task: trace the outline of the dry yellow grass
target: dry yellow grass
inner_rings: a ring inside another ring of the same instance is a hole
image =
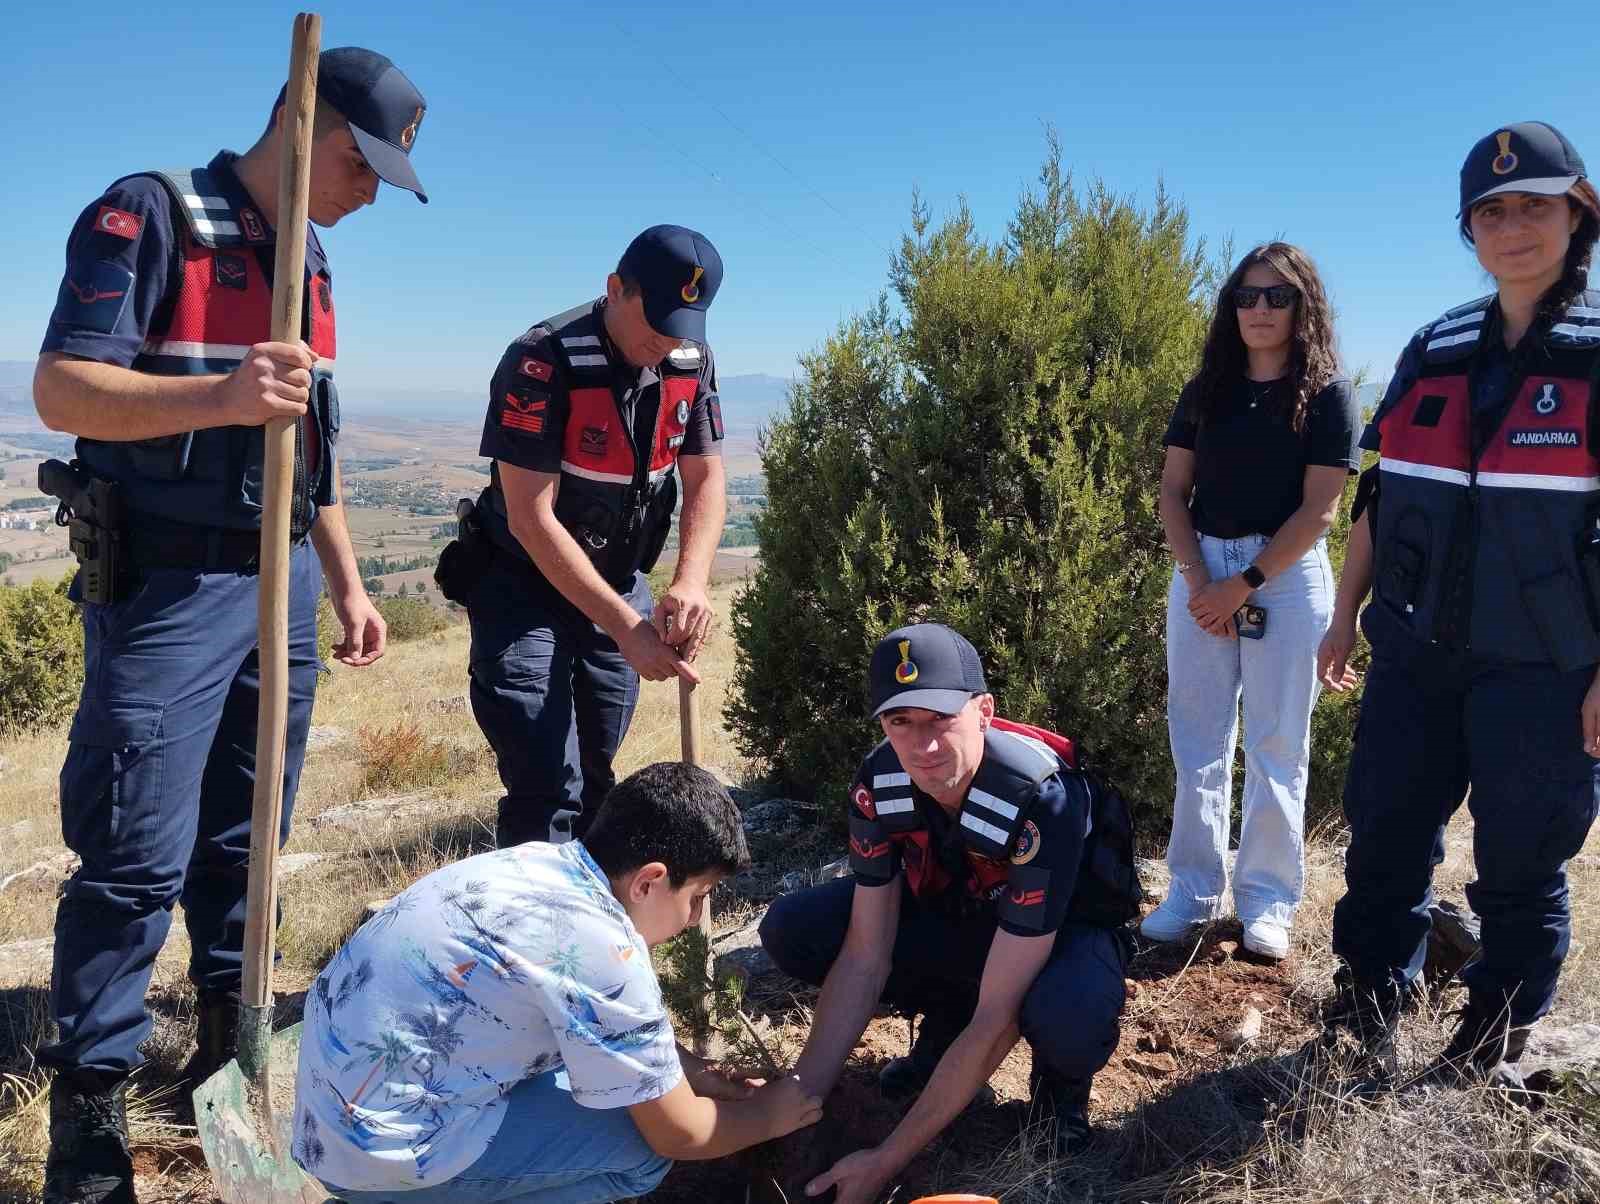
[[[978,1185],[1014,1204],[1084,1196],[1061,1194],[1070,1181],[1101,1199],[1174,1199],[1286,1204],[1290,1200],[1518,1200],[1544,1183],[1549,1200],[1600,1199],[1600,1163],[1591,1114],[1587,1131],[1574,1110],[1547,1110],[1538,1117],[1509,1116],[1480,1094],[1450,1093],[1448,1097],[1357,1107],[1311,1083],[1291,1097],[1300,1120],[1246,1125],[1228,1092],[1284,1083],[1283,1058],[1269,1051],[1249,1051],[1222,1077],[1182,1083],[1115,1123],[1112,1150],[1068,1172],[1023,1138],[985,1164],[941,1168],[947,1186]],[[462,698],[466,690],[467,631],[463,625],[396,648],[366,671],[337,668],[319,691],[289,854],[321,854],[322,860],[284,880],[278,984],[286,992],[301,989],[359,922],[366,901],[387,896],[439,865],[490,845],[499,786],[491,757]],[[20,974],[0,966],[0,1160],[0,1198],[35,1199],[44,1149],[44,1097],[27,1053],[45,1036],[47,970]],[[0,877],[62,852],[55,796],[65,730],[0,742]],[[153,1088],[180,1063],[192,1038],[192,996],[184,975],[188,952],[180,913],[156,970],[154,994],[162,1003],[148,1072],[133,1093],[139,1140],[152,1147],[188,1140]],[[1571,868],[1575,937],[1557,1008],[1565,1022],[1600,1020],[1600,833],[1598,829]],[[1309,848],[1308,895],[1295,934],[1296,995],[1308,1004],[1327,992],[1333,962],[1327,946],[1332,907],[1343,888],[1337,831]],[[749,774],[720,718],[734,663],[725,621],[701,658],[705,760],[728,780],[744,780]],[[632,728],[618,758],[619,774],[678,754],[677,690],[670,682],[645,684]],[[51,891],[0,895],[0,943],[49,937],[56,903]],[[1457,896],[1470,874],[1470,822],[1464,811],[1451,826],[1448,858],[1437,877],[1441,895]],[[1216,1147],[1227,1154],[1186,1164],[1162,1164],[1158,1151],[1180,1131],[1235,1135]],[[1434,1015],[1408,1019],[1404,1055],[1413,1067],[1441,1044],[1449,1022]],[[1153,1151],[1139,1174],[1108,1178],[1129,1146]],[[803,1027],[787,1025],[771,1034],[784,1058],[796,1055]],[[340,823],[341,810],[377,794],[386,802]],[[717,608],[726,616],[734,586],[717,589]]]

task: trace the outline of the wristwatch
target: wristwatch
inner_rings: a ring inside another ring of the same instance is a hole
[[[1264,585],[1266,579],[1264,574],[1255,564],[1251,564],[1240,573],[1241,577],[1251,589],[1257,589]]]

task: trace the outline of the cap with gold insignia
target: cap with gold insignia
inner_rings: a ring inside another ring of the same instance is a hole
[[[373,171],[386,183],[412,191],[424,204],[428,200],[409,158],[427,103],[412,83],[387,57],[362,47],[341,47],[323,51],[318,58],[317,95],[345,117],[356,144]],[[277,103],[283,103],[285,93],[281,91]]]
[[[645,319],[655,332],[671,337],[706,342],[706,313],[723,280],[723,261],[713,244],[701,233],[678,225],[657,225],[643,231],[629,245],[618,264],[617,275],[641,288]]]
[[[948,715],[959,713],[973,696],[988,692],[979,655],[973,645],[957,632],[942,624],[919,624],[892,631],[877,644],[870,659],[869,684],[873,717],[898,708],[920,708]]]
[[[1561,132],[1544,122],[1520,122],[1501,128],[1479,140],[1466,157],[1460,172],[1460,207],[1457,217],[1464,217],[1471,207],[1490,195],[1508,192],[1563,195],[1588,173],[1575,147]]]

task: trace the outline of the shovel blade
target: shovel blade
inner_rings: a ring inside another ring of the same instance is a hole
[[[248,1077],[235,1059],[194,1090],[193,1103],[200,1140],[219,1198],[226,1204],[324,1204],[328,1192],[301,1170],[292,1157],[293,1090],[302,1028],[298,1024],[272,1036],[265,1081]]]

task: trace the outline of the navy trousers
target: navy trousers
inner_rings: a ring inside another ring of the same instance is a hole
[[[581,835],[615,781],[612,762],[630,723],[638,699],[639,677],[610,638],[519,560],[498,553],[468,599],[471,638],[469,694],[475,718],[494,752],[505,793],[499,801],[495,841],[502,848],[532,840],[560,843]],[[646,619],[654,608],[643,574],[637,574],[624,597]]]
[[[1386,617],[1368,612],[1368,634],[1376,636],[1343,803],[1352,834],[1346,861],[1347,892],[1335,909],[1333,945],[1361,988],[1394,995],[1420,973],[1426,952],[1432,871],[1444,857],[1444,827],[1470,790],[1477,880],[1467,887],[1468,901],[1481,920],[1482,954],[1461,973],[1474,1002],[1497,1013],[1508,1003],[1513,1024],[1529,1024],[1549,1011],[1570,941],[1570,915],[1565,864],[1584,844],[1600,799],[1597,763],[1583,749],[1580,708],[1595,668],[1564,673],[1547,666],[1491,664],[1451,656],[1384,631]]]
[[[60,780],[63,839],[83,862],[65,888],[57,910],[51,1000],[58,1041],[37,1051],[42,1064],[122,1073],[144,1061],[137,1048],[152,1028],[143,1002],[155,960],[168,932],[174,903],[182,902],[191,946],[190,977],[201,990],[238,991],[240,983],[259,687],[257,575],[174,570],[149,573],[126,599],[111,605],[84,605],[85,679]],[[319,664],[315,644],[315,609],[321,589],[321,570],[308,543],[291,556],[289,709],[280,843],[286,839],[304,754]]]
[[[1110,930],[1068,921],[1058,930],[1050,957],[1023,999],[1018,1025],[1039,1059],[1066,1079],[1086,1080],[1107,1064],[1117,1045],[1125,993],[1126,948],[1120,935]],[[997,927],[992,913],[961,922],[921,905],[903,882],[871,889],[904,890],[889,976],[882,998],[907,1014],[955,1010],[968,1019],[975,1008],[984,965]],[[849,923],[856,882],[848,877],[785,895],[773,902],[759,927],[762,944],[784,974],[819,986],[842,949]]]

